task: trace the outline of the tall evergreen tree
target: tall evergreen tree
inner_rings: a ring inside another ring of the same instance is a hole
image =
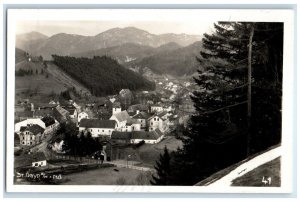
[[[280,142],[281,116],[281,90],[283,23],[250,23],[228,22],[220,22],[216,25],[214,34],[205,34],[203,40],[204,49],[198,59],[201,69],[195,81],[200,88],[191,96],[197,112],[191,116],[189,126],[186,131],[183,140],[183,148],[176,152],[171,164],[172,174],[171,178],[172,184],[191,185],[202,180],[215,172],[247,157],[247,151],[255,153]],[[247,104],[250,100],[247,96],[247,88],[251,84],[251,115],[250,119],[251,127],[248,127],[247,116]],[[248,74],[249,61],[251,68],[251,78],[249,83],[247,78]],[[249,44],[251,29],[253,29],[252,42]],[[249,60],[249,45],[253,49]]]
[[[158,161],[156,161],[155,171],[156,169],[156,175],[152,175],[152,180],[149,182],[153,185],[168,185],[169,183],[169,177],[171,173],[170,164],[170,155],[166,146],[164,148],[164,152],[162,155],[161,153]]]

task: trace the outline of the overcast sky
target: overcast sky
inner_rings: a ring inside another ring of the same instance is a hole
[[[203,22],[199,22],[195,21],[191,22],[173,21],[116,21],[48,21],[32,20],[30,21],[18,21],[16,29],[17,34],[27,33],[32,31],[36,31],[44,34],[48,36],[51,36],[58,33],[64,33],[91,36],[98,34],[109,29],[117,27],[122,28],[126,27],[131,26],[147,31],[153,34],[174,33],[178,34],[182,33],[189,34],[202,35],[203,33],[211,31],[213,27],[213,21]]]

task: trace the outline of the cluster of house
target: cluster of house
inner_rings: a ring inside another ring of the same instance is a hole
[[[26,102],[25,105],[26,107],[26,103],[30,106],[30,110],[20,110],[15,112],[16,117],[17,117],[14,130],[15,134],[19,136],[20,144],[21,145],[33,146],[40,143],[47,135],[56,131],[60,123],[66,121],[67,119],[76,120],[78,111],[80,110],[80,106],[74,102],[70,100],[69,102],[64,105],[60,105],[60,103],[51,101],[47,104],[36,104],[36,106],[32,103]],[[20,106],[24,106],[24,104]]]
[[[108,120],[96,119],[89,119],[88,114],[84,112],[78,113],[79,131],[89,132],[93,137],[99,137],[108,140],[112,139],[117,142],[124,142],[124,138],[126,139],[125,143],[136,143],[140,141],[145,141],[145,143],[157,143],[164,137],[164,133],[168,131],[170,124],[168,117],[172,115],[169,112],[171,108],[164,108],[161,106],[152,105],[149,113],[147,108],[138,107],[140,109],[134,109],[134,106],[129,107],[128,110],[121,110],[121,107],[117,106],[112,107],[112,116]]]
[[[51,100],[48,104],[29,104],[30,110],[24,111],[21,110],[16,112],[19,115],[15,125],[15,133],[19,136],[21,145],[35,145],[41,142],[46,135],[53,132],[58,128],[59,124],[69,119],[77,124],[79,132],[89,132],[92,137],[108,140],[112,139],[118,142],[118,137],[122,143],[121,134],[128,138],[128,134],[131,134],[127,142],[132,143],[136,143],[143,140],[147,143],[156,143],[160,141],[165,133],[169,130],[170,126],[174,125],[174,115],[170,112],[173,110],[171,105],[152,105],[148,106],[141,104],[130,105],[126,110],[122,110],[121,104],[114,100],[109,100],[109,103],[105,103],[97,106],[98,110],[106,109],[111,109],[111,112],[106,116],[101,116],[101,114],[94,115],[90,115],[86,109],[95,105],[91,104],[87,104],[84,110],[77,104],[71,100],[67,103],[62,104]],[[123,90],[122,93],[128,93],[127,91]],[[106,107],[111,103],[111,107]]]

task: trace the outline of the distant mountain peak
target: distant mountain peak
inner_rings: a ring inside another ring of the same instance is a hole
[[[48,38],[48,36],[42,33],[35,31],[31,31],[31,32],[20,34],[17,35],[17,38],[22,38],[22,40],[32,40],[43,39]]]

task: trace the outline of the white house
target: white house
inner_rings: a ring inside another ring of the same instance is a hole
[[[118,131],[125,132],[140,131],[141,129],[141,125],[137,120],[133,119],[129,120],[128,120],[124,128],[122,128]]]
[[[44,129],[38,125],[36,124],[33,125],[21,127],[19,135],[20,140],[20,144],[23,145],[32,146],[40,143],[44,132]]]
[[[149,118],[148,117],[148,121],[149,131],[152,131],[158,128],[160,131],[165,132],[168,130],[168,119],[167,114],[169,113],[165,112],[161,112],[157,114],[156,114]]]
[[[81,119],[88,119],[89,117],[87,113],[85,112],[80,112],[78,115],[78,123],[80,123]]]
[[[112,133],[115,129],[117,124],[115,120],[108,120],[90,119],[81,119],[80,123],[79,124],[79,131],[87,131],[91,133],[92,137],[99,137],[101,136],[106,138],[110,138]]]
[[[110,119],[111,120],[115,120],[117,124],[115,129],[120,131],[124,128],[126,128],[126,123],[131,119],[129,115],[125,109],[124,111],[122,111],[118,113],[113,114]]]
[[[145,141],[146,144],[154,144],[158,143],[163,139],[164,135],[159,129],[155,129],[155,130],[149,132],[147,131],[133,131],[132,134],[130,142],[133,144],[136,144],[142,141]]]
[[[158,105],[152,105],[150,109],[150,110],[152,113],[155,112],[159,112],[163,111],[163,107]]]
[[[32,167],[43,167],[47,165],[47,161],[46,157],[43,152],[36,152],[38,153],[29,154],[31,155],[32,163]]]
[[[146,144],[154,144],[158,143],[163,139],[164,135],[159,129],[155,129],[154,131],[149,131],[151,132],[145,131],[139,131],[125,132],[121,132],[115,131],[112,133],[111,140],[114,143],[125,144],[129,144],[129,143],[133,144],[137,144],[142,141],[145,141]]]

